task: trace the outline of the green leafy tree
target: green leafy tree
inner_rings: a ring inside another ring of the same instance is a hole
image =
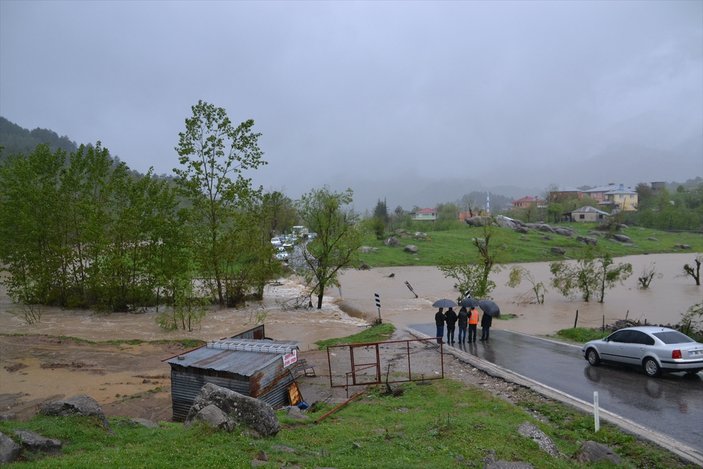
[[[560,291],[564,296],[568,296],[574,291],[580,291],[584,301],[588,302],[593,295],[597,295],[598,301],[603,303],[606,289],[611,288],[617,283],[621,282],[630,276],[632,272],[632,266],[628,263],[621,263],[615,264],[609,254],[600,255],[592,248],[586,251],[583,258],[579,259],[574,263],[569,263],[562,261],[550,263],[550,269],[552,276],[552,285]]]
[[[297,224],[298,216],[294,201],[282,193],[277,191],[263,194],[261,202],[260,211],[261,221],[267,229],[269,239],[279,234],[289,232],[291,228]]]
[[[327,187],[320,189],[314,189],[300,198],[298,205],[299,214],[306,226],[317,235],[313,240],[306,244],[303,255],[307,268],[304,274],[313,294],[317,294],[317,309],[321,309],[324,293],[327,287],[338,285],[337,275],[340,269],[347,267],[357,260],[358,249],[361,245],[361,235],[356,226],[357,218],[353,212],[345,207],[353,202],[353,192],[349,189],[341,193],[332,192]]]
[[[461,293],[470,292],[473,297],[487,297],[495,287],[495,283],[489,278],[492,271],[497,270],[496,260],[502,248],[491,243],[495,233],[495,226],[490,223],[481,227],[483,238],[473,238],[471,242],[478,255],[479,263],[471,265],[455,259],[461,259],[462,255],[453,256],[452,259],[443,261],[438,267],[447,278],[452,278],[456,280],[455,286],[459,289]]]
[[[179,187],[192,203],[191,222],[202,229],[194,235],[200,240],[195,246],[200,271],[212,282],[214,295],[220,305],[224,306],[227,302],[228,265],[232,260],[223,256],[232,238],[234,215],[237,211],[259,195],[260,191],[252,188],[251,180],[244,176],[245,171],[257,168],[265,163],[258,142],[260,134],[253,131],[254,120],[247,120],[235,127],[224,109],[199,100],[192,108],[193,115],[185,121],[185,131],[179,134],[179,143],[176,148],[182,167],[174,169]]]
[[[588,302],[593,294],[597,289],[599,284],[594,258],[583,258],[572,264],[563,261],[550,263],[550,271],[552,275],[552,280],[551,284],[565,296],[571,295],[573,291],[580,291],[584,301]]]

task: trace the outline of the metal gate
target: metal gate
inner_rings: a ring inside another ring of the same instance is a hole
[[[344,387],[415,381],[420,381],[444,378],[443,359],[443,346],[436,343],[436,338],[412,339],[357,344],[335,345],[327,348],[331,387]]]

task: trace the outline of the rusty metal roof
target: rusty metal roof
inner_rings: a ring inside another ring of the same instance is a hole
[[[297,353],[298,345],[294,342],[245,339],[225,339],[210,342],[205,346],[172,358],[167,362],[172,365],[228,372],[248,377],[264,368],[276,360],[281,360],[283,356],[293,353]]]

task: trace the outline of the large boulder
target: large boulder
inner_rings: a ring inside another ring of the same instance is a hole
[[[71,416],[76,415],[81,416],[96,417],[102,423],[105,428],[109,428],[109,424],[100,405],[92,397],[85,395],[78,395],[69,398],[52,401],[42,404],[40,408],[40,414],[51,416]]]
[[[465,223],[471,226],[477,227],[490,225],[492,222],[491,217],[475,216],[465,219]]]
[[[1,432],[0,433],[0,464],[5,464],[10,463],[14,461],[19,457],[21,448],[14,440]]]
[[[189,426],[195,422],[202,422],[209,426],[209,427],[230,432],[234,429],[236,425],[233,419],[229,418],[227,414],[217,406],[211,404],[204,407],[192,416],[192,418],[186,420],[186,425]]]
[[[202,387],[191,408],[186,419],[187,424],[202,417],[196,417],[200,412],[209,406],[216,406],[227,418],[226,422],[232,422],[229,432],[237,425],[243,425],[251,429],[261,436],[272,436],[280,432],[280,424],[272,407],[265,402],[210,383],[208,383]],[[215,416],[219,415],[212,408],[205,412]],[[223,427],[227,426],[222,422]]]
[[[496,215],[495,220],[497,225],[502,227],[511,229],[525,233],[528,232],[526,225],[524,222],[501,215]]]

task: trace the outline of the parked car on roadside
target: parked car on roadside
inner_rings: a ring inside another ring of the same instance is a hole
[[[601,363],[611,363],[639,367],[650,377],[658,376],[664,372],[685,372],[689,374],[694,374],[703,370],[703,344],[698,342],[676,330],[668,328],[655,326],[641,326],[624,328],[616,331],[603,339],[589,341],[581,348],[586,360],[593,366],[597,366]]]

